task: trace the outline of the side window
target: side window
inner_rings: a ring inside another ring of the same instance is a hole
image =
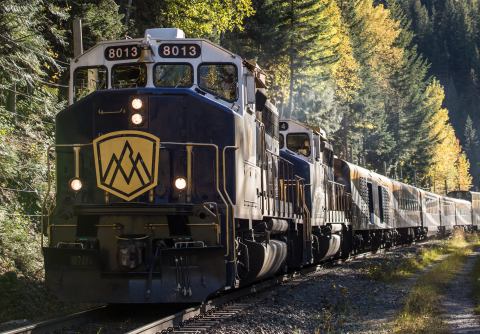
[[[236,66],[232,64],[201,64],[198,68],[198,86],[208,92],[224,100],[231,102],[237,100],[237,89],[238,75]]]
[[[74,95],[74,101],[77,101],[86,96],[97,90],[106,89],[107,87],[107,69],[102,66],[97,66],[93,67],[85,67],[77,68],[74,73],[73,83]]]
[[[156,64],[154,68],[154,85],[157,87],[168,87],[175,88],[179,87],[182,88],[191,87],[193,84],[193,67],[189,64],[175,64],[164,63],[160,64]]]
[[[383,200],[384,196],[383,189],[381,186],[378,186],[378,194],[379,206],[380,222],[383,223],[385,222],[384,215],[384,209]]]
[[[369,222],[370,224],[374,224],[374,209],[373,192],[373,188],[371,183],[367,183],[368,193],[368,198],[369,204],[368,202],[369,210],[369,218],[370,218]]]
[[[333,166],[333,151],[332,151],[330,146],[326,144],[325,143],[323,150],[323,161],[326,165],[331,166]]]
[[[284,145],[284,138],[283,134],[280,134],[279,137],[279,148],[282,149],[283,149]]]
[[[116,65],[112,68],[112,88],[116,89],[125,88],[129,88],[144,87],[147,81],[147,77],[146,66],[143,64],[122,64]]]
[[[279,118],[273,111],[266,107],[265,107],[262,112],[262,120],[265,126],[265,132],[272,137],[278,139],[279,131]]]
[[[291,133],[287,135],[287,141],[286,139],[288,149],[298,154],[300,154],[308,158],[311,154],[311,148],[309,135],[306,133]]]

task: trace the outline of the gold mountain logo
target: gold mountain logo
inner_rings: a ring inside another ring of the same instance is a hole
[[[160,143],[160,139],[153,135],[145,132],[129,130],[113,132],[100,136],[93,141],[94,155],[96,170],[97,186],[102,189],[119,197],[127,201],[130,201],[135,198],[156,186],[158,182],[158,167]]]

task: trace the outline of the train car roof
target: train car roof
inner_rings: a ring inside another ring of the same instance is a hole
[[[442,199],[447,200],[445,201],[453,202],[457,204],[471,205],[471,202],[463,199],[455,198],[447,196],[442,196]]]
[[[462,199],[472,202],[470,201],[476,200],[480,200],[480,192],[467,191],[461,190],[455,190],[457,191],[452,191],[447,194],[449,197]]]
[[[350,171],[354,170],[358,172],[360,176],[366,177],[367,178],[374,179],[378,182],[379,181],[385,185],[391,185],[393,184],[393,180],[385,176],[369,170],[363,167],[354,164],[342,159],[338,159],[336,160],[340,161],[346,165],[347,165],[350,170]]]

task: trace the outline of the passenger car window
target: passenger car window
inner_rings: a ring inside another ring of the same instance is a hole
[[[311,150],[310,139],[307,133],[291,133],[287,135],[287,148],[292,151],[294,152],[302,155],[308,157],[311,155]]]
[[[384,191],[383,187],[379,186],[378,187],[378,192],[379,210],[380,222],[383,223],[385,223],[384,210],[384,202],[383,204],[384,198]]]
[[[112,88],[118,89],[121,88],[128,88],[145,87],[147,80],[147,75],[146,68],[144,64],[122,64],[116,65],[112,68]]]
[[[79,100],[97,90],[106,89],[107,87],[107,69],[102,66],[96,66],[94,67],[85,67],[77,68],[74,73],[73,86],[74,84],[74,101]]]
[[[237,87],[238,75],[236,66],[231,64],[201,64],[198,69],[198,84],[200,88],[227,101],[235,101],[237,98]]]
[[[367,183],[368,195],[369,216],[369,222],[370,224],[374,224],[375,222],[374,208],[373,189],[372,183]]]
[[[170,64],[165,63],[161,64],[156,64],[154,68],[154,85],[157,87],[191,87],[193,83],[193,67],[189,64]]]

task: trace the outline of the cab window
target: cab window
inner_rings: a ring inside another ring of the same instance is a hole
[[[144,87],[147,81],[147,77],[146,66],[143,64],[122,64],[116,65],[112,68],[112,88],[116,89],[123,88],[129,88]]]
[[[280,134],[279,137],[279,148],[282,149],[283,149],[284,145],[284,138],[283,134]]]
[[[155,65],[154,70],[154,86],[159,87],[182,88],[191,87],[193,83],[193,67],[189,64],[169,64],[165,63]]]
[[[106,67],[100,66],[93,67],[85,67],[77,68],[74,73],[74,77],[73,81],[74,87],[74,102],[88,95],[97,90],[106,89],[107,87],[107,71]]]
[[[300,154],[308,158],[311,154],[311,150],[310,139],[307,133],[291,133],[287,135],[287,148],[292,151],[298,154]]]
[[[198,86],[202,89],[224,100],[231,102],[235,101],[237,98],[237,89],[238,75],[236,66],[232,64],[201,64],[198,68]]]

